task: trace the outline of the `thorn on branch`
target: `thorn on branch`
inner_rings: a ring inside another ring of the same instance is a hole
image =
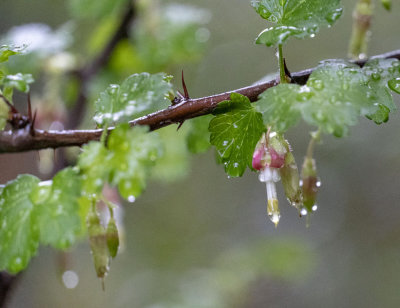
[[[182,85],[184,92],[184,98],[187,100],[191,99],[190,98],[187,88],[184,77],[184,73],[182,69]]]
[[[290,80],[288,80],[289,84],[292,80],[292,77],[290,72],[288,68],[286,63],[286,59],[284,57],[284,69],[286,77]]]

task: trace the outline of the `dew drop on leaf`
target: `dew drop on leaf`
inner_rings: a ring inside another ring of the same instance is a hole
[[[400,78],[394,78],[396,79],[391,79],[388,83],[389,88],[395,92],[399,94],[400,94]]]

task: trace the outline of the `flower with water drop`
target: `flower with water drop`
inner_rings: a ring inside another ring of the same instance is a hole
[[[253,156],[252,165],[254,169],[259,171],[259,180],[266,183],[267,197],[268,198],[267,209],[268,215],[271,221],[277,226],[280,219],[280,213],[275,183],[281,179],[279,170],[285,165],[285,158],[287,151],[285,147],[277,137],[277,133],[272,133],[263,134],[255,149]]]

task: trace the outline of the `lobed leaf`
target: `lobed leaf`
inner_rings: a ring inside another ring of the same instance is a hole
[[[157,74],[151,75],[147,73],[130,75],[121,85],[110,85],[105,91],[101,93],[99,98],[96,102],[96,114],[94,119],[98,125],[102,126],[117,122],[126,122],[132,119],[166,107],[170,103],[166,96],[172,87],[169,81],[170,77],[163,74]]]
[[[256,40],[256,44],[264,44],[268,46],[276,46],[285,42],[290,37],[303,38],[315,35],[321,26],[332,26],[336,20],[339,19],[342,13],[342,9],[340,6],[340,0],[252,0],[251,4],[259,15],[270,22],[274,23],[277,25],[266,29],[260,33]]]
[[[225,101],[220,103],[215,111],[216,115],[210,122],[209,126],[210,136],[210,143],[215,146],[222,163],[223,163],[227,174],[235,177],[242,176],[247,166],[251,169],[253,151],[257,143],[265,129],[262,119],[262,115],[255,110],[251,104],[248,98],[240,94],[232,93],[230,101]]]
[[[376,101],[376,96],[372,93],[374,89],[369,87],[365,73],[358,67],[349,63],[338,61],[328,61],[321,64],[311,75],[305,86],[290,85],[282,85],[269,89],[260,96],[261,100],[256,103],[256,109],[263,113],[264,123],[268,126],[272,126],[274,130],[283,132],[296,123],[300,113],[306,122],[319,127],[325,132],[333,134],[338,137],[346,135],[348,131],[348,126],[356,124],[359,116],[371,116],[375,115],[376,119],[385,117],[385,105],[380,105]]]

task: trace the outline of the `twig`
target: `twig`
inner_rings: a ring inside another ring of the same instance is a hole
[[[151,114],[142,117],[129,122],[131,126],[140,125],[148,125],[152,131],[173,124],[181,123],[182,121],[211,113],[219,102],[229,99],[231,93],[235,92],[247,96],[252,102],[256,101],[259,95],[267,89],[279,84],[277,80],[267,82],[210,96],[194,99],[190,99]],[[93,130],[75,130],[51,131],[35,130],[34,136],[23,130],[11,131],[5,131],[0,133],[0,153],[6,153],[19,152],[52,148],[56,148],[74,146],[80,146],[90,141],[99,140],[102,133],[101,129]],[[292,74],[292,83],[304,84],[315,68],[312,68]],[[375,58],[395,58],[400,59],[400,50],[390,52],[373,57]],[[362,67],[367,62],[363,60],[354,62]],[[112,126],[109,131],[114,129]]]

